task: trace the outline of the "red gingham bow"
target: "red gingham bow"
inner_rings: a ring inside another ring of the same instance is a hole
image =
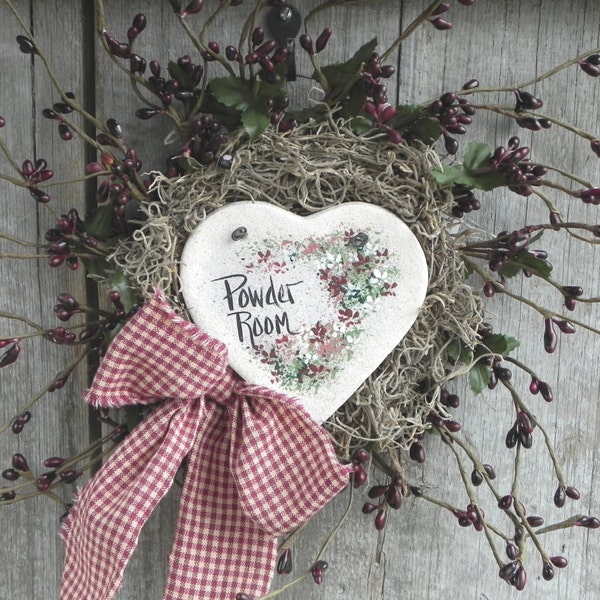
[[[347,484],[350,467],[339,464],[327,434],[295,400],[274,391],[245,383],[227,365],[227,348],[175,313],[159,292],[129,322],[112,343],[85,400],[98,407],[151,404],[164,400],[121,444],[111,458],[79,494],[76,504],[60,531],[67,545],[60,600],[111,600],[119,588],[126,565],[136,545],[141,528],[168,489],[185,458],[187,470],[175,537],[169,560],[169,574],[164,600],[233,600],[239,591],[255,597],[267,593],[276,561],[276,538],[307,520]]]

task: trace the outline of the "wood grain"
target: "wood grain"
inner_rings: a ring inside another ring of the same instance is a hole
[[[399,70],[389,86],[390,96],[400,103],[418,103],[459,87],[476,76],[483,86],[522,83],[600,43],[600,6],[593,0],[562,1],[548,0],[481,0],[469,9],[455,2],[449,16],[455,27],[446,33],[427,26],[408,39],[392,62]],[[365,495],[357,491],[350,517],[325,553],[330,566],[320,587],[308,578],[279,596],[288,600],[379,600],[447,598],[500,600],[518,595],[497,577],[497,568],[481,533],[459,528],[451,515],[413,498],[391,517],[385,532],[378,534],[360,510]],[[498,296],[486,305],[487,316],[497,330],[512,334],[523,342],[515,355],[554,387],[556,399],[552,404],[526,397],[534,411],[547,426],[569,482],[581,491],[583,500],[560,511],[551,505],[556,482],[539,431],[523,465],[522,496],[529,512],[552,522],[574,512],[600,515],[599,474],[600,415],[597,401],[599,345],[595,336],[580,329],[575,336],[562,336],[556,353],[547,356],[542,347],[543,317]],[[140,153],[146,170],[163,166],[165,157],[175,150],[168,121],[161,125],[160,143],[149,147],[145,135],[158,124],[135,119],[138,104],[125,78],[99,50],[92,58],[94,70],[80,67],[95,45],[84,20],[90,15],[89,2],[20,1],[15,4],[33,25],[36,36],[48,53],[62,81],[77,94],[92,85],[98,119],[118,118],[128,140]],[[40,117],[40,110],[57,100],[39,66],[15,51],[14,37],[20,32],[4,5],[0,2],[0,52],[2,71],[0,110],[8,124],[0,133],[19,160],[35,155],[47,157],[61,180],[81,175],[83,165],[79,142],[61,143],[54,130],[55,124]],[[60,507],[45,499],[2,508],[2,538],[11,542],[0,544],[0,597],[33,600],[56,597],[61,566],[61,544],[55,533]],[[0,436],[0,468],[6,468],[14,451],[24,452],[37,467],[47,455],[73,454],[88,442],[87,413],[79,399],[86,375],[80,371],[65,388],[41,402],[28,429],[19,436]],[[541,579],[541,561],[532,547],[527,558],[529,582],[519,598],[595,600],[600,594],[595,568],[600,560],[598,532],[577,529],[545,536],[544,543],[551,554],[565,554],[571,563],[549,583]],[[309,28],[314,37],[328,24],[335,30],[325,59],[341,60],[376,35],[384,49],[427,4],[424,0],[387,1],[321,13]],[[53,327],[52,307],[56,294],[65,290],[84,296],[83,274],[49,269],[42,263],[0,260],[0,309],[26,313],[34,320]],[[513,134],[532,147],[534,159],[576,171],[597,185],[600,167],[587,142],[557,128],[533,134],[482,110],[465,139],[485,139],[491,146],[505,144]],[[455,388],[463,403],[456,416],[463,423],[465,434],[482,458],[497,468],[499,489],[509,492],[512,456],[502,443],[514,417],[507,394],[499,390],[476,398],[464,386]],[[161,599],[177,506],[176,491],[162,503],[146,527],[128,570],[118,600]],[[122,39],[135,13],[144,12],[150,24],[139,40],[139,53],[164,65],[186,52],[194,56],[167,3],[147,0],[130,3],[106,0],[106,28]],[[532,88],[546,103],[542,111],[598,134],[599,83],[574,66]],[[0,373],[0,421],[11,417],[26,398],[39,390],[64,362],[65,349],[27,343],[18,362]],[[600,296],[600,252],[564,234],[546,233],[539,244],[549,251],[557,281],[582,286],[590,296]],[[409,467],[410,477],[431,495],[462,506],[468,502],[450,453],[436,438],[427,440],[428,462],[421,468]],[[518,228],[527,222],[547,220],[547,211],[538,200],[495,192],[482,194],[477,223],[493,232]],[[30,240],[40,239],[54,219],[43,207],[37,207],[27,193],[0,181],[0,222],[3,230]],[[294,545],[297,575],[306,569],[348,501],[342,493],[305,528]],[[232,9],[215,22],[208,37],[225,45],[236,41],[240,14]],[[559,312],[562,300],[555,291],[531,278],[514,287]],[[567,219],[597,221],[597,209],[548,191]],[[76,206],[84,211],[84,187],[76,185],[53,191],[57,212]],[[301,78],[292,91],[293,103],[304,104],[307,96],[318,98],[307,79]],[[599,326],[598,307],[580,304],[573,316]],[[492,498],[482,490],[480,500],[495,523],[507,527]],[[513,103],[511,93],[474,96],[475,101]],[[305,55],[298,53],[298,73],[308,76],[312,70]],[[515,385],[525,393],[529,378],[515,373]],[[0,241],[0,251],[15,251],[14,246]],[[273,586],[283,586],[289,579],[278,575]],[[21,333],[24,328],[14,323],[9,335]],[[1,173],[9,173],[5,160],[1,160]]]
[[[0,4],[2,75],[0,111],[7,123],[0,133],[19,164],[25,159],[46,158],[58,181],[80,178],[83,167],[82,146],[76,139],[65,144],[55,132],[56,124],[42,117],[41,110],[60,99],[50,86],[39,61],[18,52],[15,36],[22,33],[4,5]],[[35,500],[2,507],[2,543],[0,547],[2,597],[31,599],[56,597],[61,574],[62,548],[56,532],[64,507],[42,496]],[[44,397],[32,411],[32,420],[18,437],[9,432],[0,437],[1,469],[9,467],[13,452],[23,453],[36,473],[43,473],[42,461],[49,456],[72,456],[86,446],[88,438],[88,412],[79,400],[87,375],[84,365],[74,373],[64,388]],[[85,301],[85,284],[83,272],[70,272],[65,266],[50,270],[44,258],[38,260],[0,260],[0,309],[27,316],[44,327],[54,327],[59,324],[52,311],[57,294],[66,291]],[[80,98],[83,92],[82,15],[80,11],[61,10],[61,2],[20,2],[14,4],[36,34],[38,44],[45,48],[60,80]],[[49,383],[75,355],[75,350],[33,340],[23,342],[22,355],[16,363],[2,370],[0,382],[0,419],[2,423],[14,416],[20,407]],[[42,242],[45,231],[56,223],[56,217],[47,206],[38,205],[26,190],[1,183],[0,220],[3,230],[25,240]],[[51,187],[53,210],[59,215],[74,207],[84,213],[83,185]],[[23,323],[1,321],[0,336],[31,333]],[[1,252],[27,252],[32,250],[3,242]],[[2,157],[1,172],[16,177]],[[73,491],[64,488],[63,497],[68,501]]]

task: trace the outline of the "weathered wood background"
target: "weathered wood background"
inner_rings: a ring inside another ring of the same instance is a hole
[[[476,76],[484,86],[519,84],[588,49],[600,46],[600,4],[595,0],[478,0],[471,9],[452,2],[453,30],[444,33],[427,26],[408,39],[397,59],[397,80],[390,82],[390,97],[400,102],[419,102],[436,97]],[[378,535],[369,518],[360,516],[361,498],[356,499],[352,520],[343,528],[325,555],[330,567],[320,588],[308,580],[282,594],[287,599],[372,600],[447,598],[500,600],[518,594],[498,579],[497,568],[481,534],[459,528],[451,515],[421,501],[407,501],[400,512],[392,514],[386,531]],[[570,482],[581,490],[583,500],[560,511],[552,506],[552,495],[557,484],[539,434],[524,466],[522,495],[530,513],[543,515],[549,523],[572,513],[600,514],[599,466],[598,340],[584,331],[563,339],[552,357],[542,352],[542,318],[530,309],[495,299],[487,311],[497,330],[513,333],[523,343],[517,354],[554,386],[556,401],[549,405],[535,399],[531,404],[549,428]],[[138,106],[124,77],[109,63],[96,44],[91,0],[15,0],[15,4],[49,57],[64,88],[75,92],[102,119],[117,117],[129,142],[142,153],[146,167],[159,166],[171,148],[162,144],[146,145],[145,132],[157,123],[137,121],[133,113]],[[18,53],[14,39],[20,30],[4,3],[0,1],[0,112],[8,123],[0,133],[17,159],[45,157],[62,180],[80,177],[85,160],[80,141],[62,142],[55,133],[55,124],[41,117],[41,110],[58,100],[39,61]],[[0,508],[0,598],[34,600],[57,597],[63,548],[56,532],[61,508],[46,498]],[[89,436],[88,414],[79,397],[87,376],[82,367],[63,389],[40,401],[26,430],[19,437],[9,433],[0,438],[0,469],[8,468],[13,452],[23,452],[36,467],[49,455],[72,455],[85,446]],[[584,529],[546,535],[548,552],[567,556],[571,564],[549,583],[541,579],[541,562],[532,548],[528,560],[529,583],[520,598],[600,599],[600,533]],[[52,309],[57,293],[67,290],[84,299],[87,290],[83,273],[48,269],[44,261],[0,260],[0,310],[23,314],[46,326],[55,326]],[[384,48],[426,6],[425,0],[392,0],[323,13],[313,25],[313,34],[329,23],[334,31],[327,58],[342,59],[376,34]],[[457,415],[483,460],[497,466],[500,488],[509,491],[511,456],[502,443],[513,417],[506,395],[499,391],[476,398],[459,388],[463,401]],[[517,133],[532,146],[535,160],[578,171],[598,185],[600,164],[584,141],[564,132],[543,132],[533,135],[493,116],[482,114],[470,133],[498,146]],[[119,600],[160,599],[177,505],[172,497],[163,503],[147,526],[127,573]],[[136,12],[146,13],[149,24],[138,45],[143,55],[165,62],[191,51],[165,0],[106,1],[108,29],[121,39]],[[0,373],[0,422],[11,418],[23,403],[41,389],[72,355],[68,349],[26,342],[20,361]],[[599,136],[600,83],[574,67],[533,88],[546,101],[548,114],[573,121]],[[567,236],[546,234],[541,245],[550,250],[558,280],[583,287],[592,296],[600,296],[600,252]],[[52,213],[32,201],[28,194],[0,180],[0,222],[2,231],[37,241],[54,221]],[[468,502],[449,453],[433,439],[427,442],[429,460],[423,468],[411,467],[413,481],[425,487],[430,494],[464,506]],[[536,202],[513,195],[481,194],[483,208],[477,220],[496,232],[548,217]],[[342,496],[320,513],[301,535],[294,549],[298,574],[307,567],[347,500]],[[84,213],[86,186],[76,184],[52,190],[57,214],[75,206]],[[224,46],[237,39],[239,9],[232,8],[225,18],[215,21],[211,36]],[[566,218],[595,220],[598,209],[556,197]],[[523,290],[559,309],[557,294],[533,280],[523,282]],[[598,311],[588,305],[578,307],[577,317],[598,324]],[[25,325],[1,323],[0,336],[22,334]],[[297,84],[296,100],[310,91],[308,83]],[[20,251],[13,243],[1,242],[0,252]],[[299,57],[299,73],[311,73],[305,58]],[[482,492],[482,504],[493,514],[493,501]],[[10,172],[4,159],[0,159],[2,173]],[[302,11],[315,3],[296,2]],[[276,587],[288,581],[277,576]]]

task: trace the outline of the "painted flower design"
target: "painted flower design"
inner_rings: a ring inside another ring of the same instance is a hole
[[[295,335],[282,335],[269,342],[246,347],[260,363],[269,367],[273,383],[300,394],[317,389],[341,369],[353,356],[362,335],[364,319],[373,314],[386,296],[394,296],[399,274],[388,249],[382,246],[375,232],[367,232],[368,241],[358,249],[350,242],[357,232],[349,230],[342,233],[313,237],[300,241],[264,239],[249,251],[245,249],[243,262],[247,273],[266,278],[286,273],[300,265],[314,273],[326,299],[326,309],[316,322],[295,324]]]

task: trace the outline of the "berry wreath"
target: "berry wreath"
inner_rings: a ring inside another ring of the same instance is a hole
[[[571,529],[597,529],[593,439],[597,418],[594,372],[597,290],[595,243],[600,235],[595,215],[600,137],[592,112],[600,68],[596,6],[543,2],[531,17],[519,17],[520,3],[448,2],[312,2],[305,6],[280,1],[147,3],[138,10],[101,0],[92,9],[2,0],[8,42],[7,80],[21,82],[15,91],[37,111],[31,120],[19,105],[2,107],[0,146],[4,157],[0,267],[5,284],[1,307],[2,479],[0,502],[13,525],[18,552],[5,549],[8,587],[15,598],[55,594],[60,567],[46,582],[32,582],[23,569],[39,547],[47,548],[57,521],[41,517],[67,514],[75,490],[151,411],[145,408],[87,410],[76,402],[120,330],[159,287],[180,315],[189,319],[177,269],[188,236],[215,210],[242,200],[269,202],[301,216],[358,200],[383,207],[406,223],[423,248],[429,271],[426,296],[415,323],[396,348],[324,425],[341,461],[352,465],[352,484],[301,532],[281,538],[273,590],[261,596],[363,598],[379,586],[376,597],[427,597],[451,585],[498,595],[503,586],[559,598],[557,570],[570,565],[561,576],[579,598],[593,598],[597,582],[579,571],[595,550]],[[173,498],[157,514],[141,543],[153,559],[164,561],[170,541],[155,530],[172,525]],[[77,43],[67,51],[53,27],[78,24]],[[501,43],[502,59],[469,53],[467,46],[491,48]],[[571,40],[561,27],[573,14],[583,23]],[[439,563],[459,542],[467,558]],[[482,553],[486,574],[475,574],[471,563]],[[138,557],[132,579],[150,577]],[[140,584],[126,582],[122,594],[136,595]],[[363,571],[356,546],[371,557]],[[411,89],[397,79],[398,72],[411,78]],[[423,535],[441,550],[424,549]],[[453,537],[457,526],[475,530]],[[403,568],[389,575],[393,559]],[[424,583],[424,568],[437,575]],[[96,51],[86,42],[96,32]],[[238,600],[252,597],[240,588]]]

